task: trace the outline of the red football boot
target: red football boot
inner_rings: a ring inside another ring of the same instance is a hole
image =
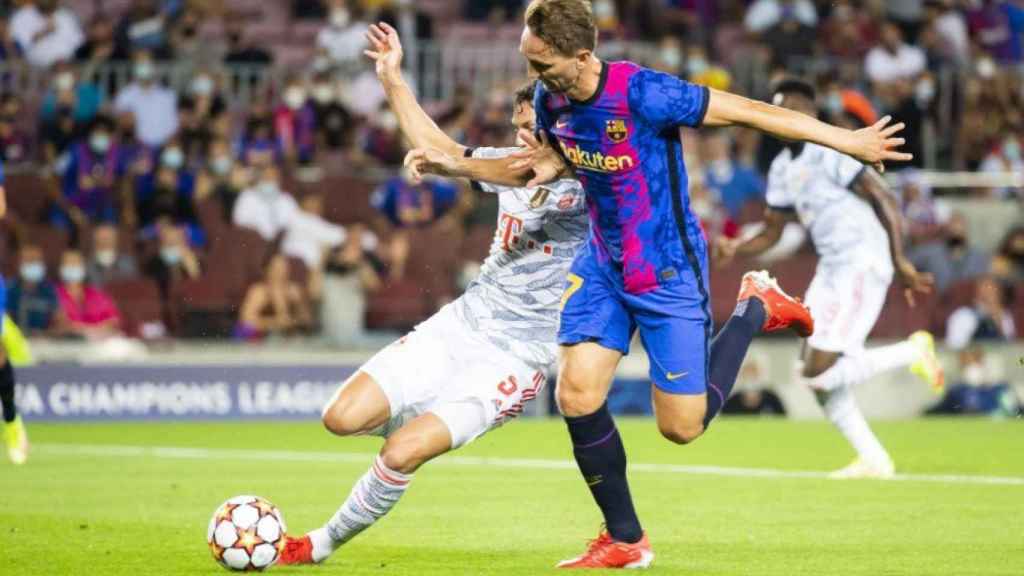
[[[640,541],[630,544],[613,540],[607,530],[602,529],[597,538],[591,541],[586,552],[580,556],[560,562],[556,567],[561,568],[648,568],[655,558],[647,536],[645,532]]]
[[[292,565],[315,564],[312,557],[313,549],[312,541],[308,535],[298,538],[287,536],[283,549],[277,562],[278,565]]]
[[[808,309],[799,299],[788,295],[778,286],[777,281],[770,276],[767,271],[747,272],[742,279],[740,292],[737,301],[741,302],[755,297],[762,302],[766,313],[766,318],[762,330],[766,332],[774,332],[787,328],[791,328],[800,336],[806,338],[814,333],[814,321]]]

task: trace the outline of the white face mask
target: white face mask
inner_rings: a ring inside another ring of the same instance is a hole
[[[332,11],[330,15],[330,22],[333,27],[341,29],[346,27],[350,21],[350,12],[345,8],[339,8]]]
[[[215,174],[222,176],[226,175],[230,170],[233,164],[232,159],[227,156],[218,156],[213,159],[211,163],[211,168]]]
[[[256,191],[266,196],[271,196],[276,195],[279,191],[278,184],[274,181],[264,181],[257,184]]]
[[[95,133],[90,136],[90,147],[96,154],[104,154],[109,150],[111,145],[110,136],[105,133]]]
[[[183,166],[184,162],[184,155],[181,149],[176,147],[165,149],[161,157],[161,161],[164,166],[177,170]]]
[[[827,97],[824,104],[827,111],[833,114],[841,114],[844,110],[844,103],[842,94],[838,92],[832,92]]]
[[[292,110],[297,110],[301,108],[305,102],[306,98],[305,92],[300,88],[293,87],[286,90],[284,97],[285,104]]]
[[[679,49],[677,47],[667,46],[661,49],[660,59],[665,66],[674,70],[680,66],[682,59]]]
[[[30,262],[20,266],[20,276],[26,281],[32,283],[37,283],[43,280],[45,276],[45,265],[41,262]]]
[[[393,112],[388,111],[379,115],[377,122],[380,128],[386,131],[394,131],[398,126],[398,122],[397,118]]]
[[[319,104],[324,105],[334,101],[334,89],[328,84],[321,84],[313,87],[313,97]]]
[[[74,87],[75,82],[73,73],[68,72],[63,72],[55,77],[54,82],[55,87],[58,91],[65,92],[72,90]]]
[[[95,254],[95,259],[101,266],[108,267],[112,266],[116,260],[116,252],[113,250],[98,250]]]
[[[980,386],[984,384],[986,379],[985,369],[981,364],[974,363],[965,367],[962,372],[962,380],[968,385],[974,387]]]
[[[207,96],[212,94],[214,86],[212,79],[207,76],[199,76],[193,80],[191,88],[193,94],[200,96]]]
[[[152,63],[148,62],[140,62],[134,65],[134,72],[135,78],[142,81],[146,81],[152,79],[154,75],[154,69]]]
[[[81,283],[85,277],[85,269],[81,266],[62,266],[60,270],[61,279],[67,284],[74,284]]]
[[[181,254],[179,248],[171,246],[160,249],[160,258],[168,265],[174,266],[181,261]]]
[[[691,57],[687,62],[687,71],[690,76],[697,76],[705,72],[708,68],[708,63],[705,58],[695,57]]]

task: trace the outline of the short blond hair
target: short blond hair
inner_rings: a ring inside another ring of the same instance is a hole
[[[596,49],[598,31],[589,0],[532,0],[525,12],[525,23],[532,33],[542,40],[563,56],[575,56],[580,49],[592,51]]]

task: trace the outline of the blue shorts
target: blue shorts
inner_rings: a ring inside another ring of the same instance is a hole
[[[621,273],[610,264],[600,264],[593,250],[586,246],[578,253],[571,269],[563,303],[559,333],[559,345],[570,345],[586,342],[594,342],[606,348],[628,353],[632,337],[638,328],[649,359],[651,380],[662,391],[673,394],[698,395],[706,392],[710,340],[712,327],[706,258],[695,258],[690,266],[681,267],[673,279],[659,286],[656,290],[640,294],[629,294],[624,291]]]

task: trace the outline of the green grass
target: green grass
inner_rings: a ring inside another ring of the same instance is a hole
[[[38,449],[24,468],[0,464],[0,575],[78,574],[114,575],[227,574],[212,561],[204,543],[207,520],[220,501],[240,493],[256,493],[280,506],[292,531],[314,528],[329,517],[367,467],[379,439],[334,439],[314,423],[264,423],[256,424],[203,424],[31,425],[29,432]],[[1024,575],[1024,485],[997,485],[730,477],[644,471],[630,475],[635,501],[656,550],[655,573],[697,575],[970,575]],[[554,573],[553,562],[578,553],[597,529],[600,517],[576,471],[445,464],[442,460],[423,468],[396,510],[318,569],[274,568],[272,573],[334,575],[521,574]],[[678,447],[661,440],[650,420],[623,420],[620,424],[632,462],[711,465],[823,471],[844,465],[852,455],[837,434],[825,423],[725,419],[694,446]],[[1024,423],[963,420],[878,423],[877,430],[904,473],[1024,477]],[[60,454],[45,446],[70,443],[367,453],[367,462],[260,462],[236,458],[212,460],[142,456],[89,456]],[[557,421],[522,421],[491,434],[461,451],[460,455],[554,459],[571,458],[563,425]]]

